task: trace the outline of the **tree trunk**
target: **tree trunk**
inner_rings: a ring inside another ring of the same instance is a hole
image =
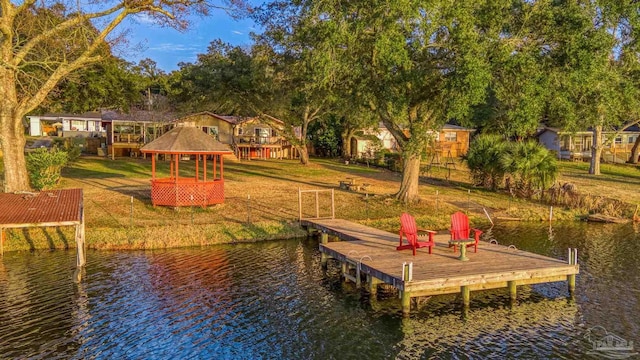
[[[405,203],[413,203],[419,201],[418,187],[419,183],[420,163],[421,158],[419,154],[408,154],[403,157],[403,165],[402,180],[399,192],[395,194],[395,198]]]
[[[631,154],[630,157],[627,162],[633,164],[638,164],[638,158],[640,151],[640,137],[639,135],[636,139],[634,144],[631,150]]]
[[[592,154],[589,171],[589,174],[596,175],[600,175],[600,160],[602,153],[603,149],[602,138],[602,125],[596,125],[593,130],[593,135],[594,133],[593,139]]]
[[[305,143],[300,146],[298,146],[294,147],[298,150],[300,157],[300,163],[303,165],[307,165],[309,162],[309,155],[308,150]]]
[[[350,159],[353,155],[351,149],[351,140],[353,137],[354,130],[348,129],[344,129],[341,135],[342,137],[342,157],[345,159]]]
[[[30,191],[29,178],[26,168],[26,162],[24,152],[24,147],[26,142],[21,117],[16,118],[2,114],[0,115],[1,133],[0,143],[2,151],[2,156],[4,167],[4,184],[3,191],[7,193],[19,191]],[[4,108],[5,111],[9,109]]]

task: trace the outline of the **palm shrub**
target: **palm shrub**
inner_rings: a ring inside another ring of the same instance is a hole
[[[465,158],[470,172],[471,181],[476,185],[495,190],[502,184],[506,172],[502,164],[501,159],[505,154],[507,150],[507,143],[500,135],[487,134],[483,134],[476,137],[473,141]]]
[[[553,154],[539,143],[534,141],[524,141],[511,143],[501,159],[501,165],[513,180],[513,185],[516,191],[526,198],[531,198],[537,192],[546,189],[555,181],[558,172],[557,161]]]
[[[27,155],[27,168],[32,186],[34,189],[41,190],[50,188],[56,185],[59,181],[62,168],[68,163],[68,156],[67,152],[54,148],[50,150],[43,148],[39,148]]]

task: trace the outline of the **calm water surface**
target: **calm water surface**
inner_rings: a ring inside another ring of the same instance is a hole
[[[492,228],[487,234],[504,245],[515,244],[518,248],[564,259],[568,247],[579,248],[581,272],[578,276],[575,301],[567,301],[566,282],[518,288],[518,306],[510,308],[506,289],[484,292],[472,292],[471,310],[463,316],[457,296],[432,297],[408,318],[401,317],[398,298],[370,300],[366,293],[340,281],[338,266],[332,266],[323,274],[316,240],[303,239],[191,249],[138,252],[89,252],[83,282],[74,284],[75,253],[62,251],[6,254],[0,265],[0,358],[186,359],[191,358],[235,359],[341,359],[436,358],[453,359],[476,358],[556,358],[569,359],[602,358],[602,351],[591,355],[593,337],[601,337],[605,331],[636,344],[634,351],[640,350],[640,230],[631,225],[555,224],[552,229],[545,225],[518,225]]]

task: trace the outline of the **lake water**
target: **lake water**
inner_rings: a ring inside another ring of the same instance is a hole
[[[338,266],[330,266],[326,273],[322,272],[317,242],[311,239],[291,240],[200,248],[137,252],[89,252],[83,282],[74,284],[75,253],[62,251],[6,254],[0,265],[0,358],[184,359],[189,358],[235,359],[338,359],[441,358],[446,359],[483,358],[555,358],[570,359],[601,358],[613,355],[599,348],[592,355],[593,341],[609,334],[619,340],[634,341],[634,352],[640,352],[640,237],[633,225],[554,224],[552,230],[545,224],[494,227],[488,234],[503,244],[563,259],[568,247],[578,248],[581,272],[578,276],[575,301],[567,300],[567,282],[518,287],[518,304],[510,308],[507,289],[471,293],[471,309],[464,315],[457,296],[433,297],[407,318],[401,317],[399,301],[395,296],[370,301],[367,294],[340,281]]]

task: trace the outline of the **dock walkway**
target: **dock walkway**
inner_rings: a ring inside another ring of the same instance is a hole
[[[323,264],[330,258],[341,262],[344,277],[360,285],[361,277],[365,274],[370,291],[375,294],[378,283],[390,284],[401,292],[403,313],[410,313],[411,298],[425,296],[456,293],[461,293],[464,305],[469,305],[471,291],[508,287],[511,298],[516,299],[516,286],[561,281],[567,281],[571,295],[575,288],[575,277],[579,272],[579,267],[575,262],[575,250],[570,250],[569,263],[564,261],[496,244],[480,242],[477,253],[468,250],[469,261],[464,262],[457,259],[458,255],[448,245],[449,235],[440,234],[434,237],[436,245],[433,249],[433,253],[429,255],[427,247],[419,249],[415,258],[410,250],[398,251],[399,235],[340,219],[303,219],[300,224],[310,230],[319,231],[322,235],[319,247],[323,257]],[[351,275],[349,269],[356,269],[356,276]],[[410,271],[408,263],[412,263]]]

